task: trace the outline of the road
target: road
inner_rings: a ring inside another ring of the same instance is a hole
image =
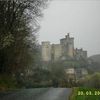
[[[72,90],[69,88],[37,88],[33,89],[26,89],[14,91],[12,92],[13,91],[2,93],[0,93],[0,100],[70,100],[68,98]]]

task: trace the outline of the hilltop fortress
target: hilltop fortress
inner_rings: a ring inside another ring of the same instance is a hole
[[[81,58],[84,59],[88,58],[87,57],[87,51],[85,51],[82,49],[78,49],[76,48],[75,50],[74,45],[74,38],[69,36],[71,35],[68,33],[65,37],[65,38],[60,39],[60,44],[51,44],[49,43],[51,42],[47,41],[42,42],[41,47],[41,57],[43,62],[56,61],[62,60],[66,60],[77,59],[77,60]]]

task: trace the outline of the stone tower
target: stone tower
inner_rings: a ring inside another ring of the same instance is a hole
[[[74,38],[70,38],[69,33],[64,37],[66,38],[60,39],[60,43],[62,47],[62,55],[65,56],[73,58],[74,56]]]
[[[41,54],[42,60],[43,61],[47,62],[51,60],[51,46],[49,41],[44,41],[46,42],[42,42],[41,50]]]
[[[70,40],[68,46],[68,56],[72,58],[74,57],[74,38],[70,38]]]

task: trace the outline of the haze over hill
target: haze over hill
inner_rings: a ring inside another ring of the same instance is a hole
[[[95,55],[88,57],[93,60],[95,62],[96,62],[100,63],[100,54]]]

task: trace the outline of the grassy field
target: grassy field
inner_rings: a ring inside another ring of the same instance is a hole
[[[96,89],[86,88],[73,88],[73,91],[71,97],[70,95],[70,100],[100,100],[100,89]]]

